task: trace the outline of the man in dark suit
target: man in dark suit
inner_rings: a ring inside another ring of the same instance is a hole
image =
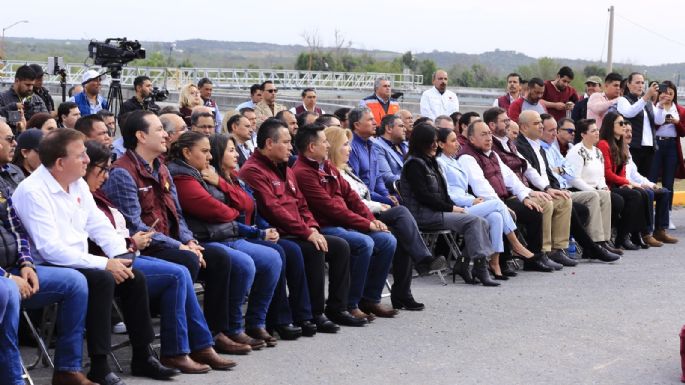
[[[406,141],[406,129],[404,123],[398,114],[387,115],[382,119],[380,127],[377,130],[377,138],[373,142],[373,146],[378,154],[378,161],[380,174],[387,187],[395,181],[399,179],[404,161],[404,157],[407,152],[408,148]]]
[[[238,114],[230,118],[227,123],[227,129],[235,138],[237,142],[238,159],[238,163],[241,167],[252,154],[254,150],[252,139],[253,129],[249,119],[242,115]]]

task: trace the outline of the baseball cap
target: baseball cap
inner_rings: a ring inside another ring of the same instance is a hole
[[[602,79],[598,76],[591,76],[586,79],[585,84],[590,83],[598,84],[602,84]]]
[[[80,84],[84,85],[93,80],[101,76],[97,71],[93,70],[88,70],[83,74],[82,79],[82,83]]]
[[[17,138],[17,150],[26,149],[30,149],[37,150],[40,142],[42,138],[43,134],[42,130],[34,128],[25,131],[20,134]]]

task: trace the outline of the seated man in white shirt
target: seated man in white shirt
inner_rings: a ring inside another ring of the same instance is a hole
[[[154,361],[145,371],[151,377],[167,378],[179,372],[165,367],[151,356],[149,346],[155,335],[151,323],[146,282],[143,274],[131,268],[132,260],[129,256],[125,239],[117,234],[107,218],[97,207],[86,183],[82,178],[89,162],[84,143],[85,135],[72,129],[61,129],[52,131],[41,140],[39,151],[42,165],[19,185],[12,197],[18,215],[31,239],[36,263],[75,268],[85,276],[88,283],[89,296],[86,320],[86,334],[91,365],[88,379],[99,384],[124,385],[123,381],[112,372],[107,362],[107,357],[111,352],[111,316],[112,302],[115,295],[121,299],[122,309],[133,349],[134,360]],[[93,255],[88,252],[88,239],[96,243],[109,258]]]

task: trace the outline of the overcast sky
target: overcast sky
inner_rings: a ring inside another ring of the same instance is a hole
[[[304,44],[303,31],[317,31],[324,45],[332,45],[336,28],[356,48],[422,52],[435,50],[471,53],[479,53],[496,49],[517,51],[535,57],[548,56],[598,60],[607,56],[606,36],[609,4],[616,4],[614,61],[648,65],[685,62],[685,29],[681,20],[685,10],[685,0],[636,1],[580,0],[567,1],[495,0],[466,1],[462,0],[379,1],[359,0],[328,1],[270,0],[248,1],[172,1],[132,0],[86,2],[69,0],[54,1],[36,0],[29,2],[34,11],[27,13],[24,2],[8,0],[3,2],[0,24],[3,28],[21,19],[29,19],[29,24],[19,24],[6,31],[6,36],[48,38],[91,39],[103,40],[108,37],[124,37],[141,40],[170,41],[196,38],[233,41],[249,41],[285,44]]]

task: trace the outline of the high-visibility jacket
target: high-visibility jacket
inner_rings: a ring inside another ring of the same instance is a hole
[[[382,120],[384,116],[398,113],[400,109],[399,103],[394,99],[390,98],[386,104],[374,94],[373,94],[361,100],[360,106],[369,108],[373,115],[377,125],[380,125]]]

